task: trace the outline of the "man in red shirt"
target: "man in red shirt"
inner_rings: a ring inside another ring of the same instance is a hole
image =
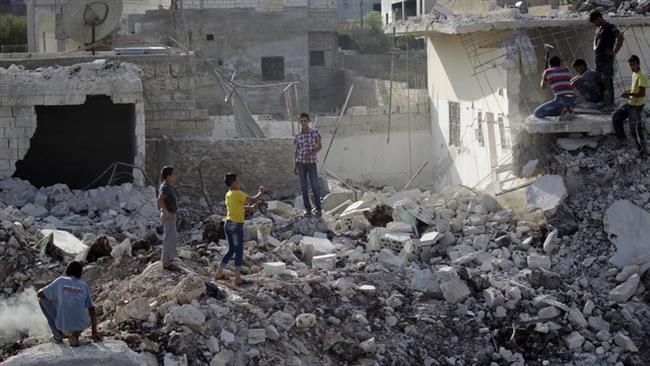
[[[568,67],[561,66],[561,59],[557,56],[553,56],[549,61],[550,68],[546,69],[543,74],[540,84],[541,88],[545,89],[549,84],[555,96],[554,99],[543,104],[534,110],[534,115],[538,118],[545,118],[551,116],[560,116],[560,121],[568,120],[573,118],[571,110],[576,104],[574,90],[571,84],[571,73]]]

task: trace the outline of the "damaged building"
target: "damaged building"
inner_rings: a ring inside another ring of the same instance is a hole
[[[540,89],[539,82],[544,66],[545,44],[553,47],[553,53],[569,65],[577,58],[585,59],[588,65],[594,65],[593,46],[594,26],[575,13],[570,13],[567,7],[552,9],[548,5],[530,8],[530,13],[522,14],[518,8],[498,8],[491,10],[481,1],[471,13],[455,12],[451,9],[470,5],[463,1],[451,3],[450,8],[438,6],[430,13],[390,24],[389,29],[395,28],[398,34],[410,34],[427,37],[428,91],[431,104],[433,145],[438,187],[456,183],[485,188],[498,192],[515,187],[522,182],[516,178],[524,175],[522,169],[527,162],[537,159],[545,160],[545,152],[551,149],[559,133],[599,135],[612,133],[611,115],[579,115],[576,120],[564,123],[529,118],[536,107],[551,98],[550,92]],[[625,30],[627,40],[617,58],[617,70],[614,83],[616,96],[629,87],[631,73],[624,68],[630,54],[646,55],[650,51],[648,17],[624,10],[618,15],[614,14],[607,19]],[[530,14],[543,11],[545,16],[541,17]]]
[[[570,123],[530,117],[532,110],[551,96],[538,88],[547,43],[566,62],[580,56],[592,65],[591,44],[594,28],[583,19],[596,1],[588,0],[578,10],[556,1],[474,1],[381,1],[385,33],[401,37],[385,55],[337,50],[338,20],[336,15],[347,2],[348,14],[361,13],[380,1],[286,0],[126,1],[100,46],[58,39],[40,52],[0,54],[0,263],[0,362],[4,366],[102,365],[106,366],[383,365],[650,365],[650,165],[613,141],[609,114],[580,115]],[[93,331],[83,331],[78,349],[69,338],[57,343],[40,309],[37,291],[62,274],[70,260],[81,261],[95,306],[101,340],[90,342]],[[229,267],[225,278],[215,279],[216,267],[229,248],[223,225],[228,216],[223,179],[226,172],[237,172],[246,193],[266,185],[258,206],[244,217],[242,276],[248,283],[236,283]],[[321,135],[318,169],[323,186],[322,214],[308,214],[294,170],[297,115],[305,109]],[[630,53],[650,54],[643,4],[611,3],[609,19],[625,31],[626,43],[619,56],[616,89],[629,85],[623,62]],[[175,166],[179,238],[171,268],[164,268],[161,258],[162,229],[156,189],[163,165]],[[65,2],[31,1],[42,27],[66,15]]]

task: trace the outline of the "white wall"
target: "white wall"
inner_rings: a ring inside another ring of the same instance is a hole
[[[476,60],[470,61],[466,50],[459,37],[437,34],[429,36],[427,45],[428,55],[429,92],[431,107],[434,171],[436,187],[440,188],[450,184],[464,184],[472,187],[477,185],[482,188],[491,183],[490,177],[491,167],[510,155],[511,151],[507,146],[511,143],[508,112],[509,106],[507,87],[508,73],[501,67],[490,68],[480,74],[473,76],[474,70],[472,63],[477,64],[497,57],[505,52],[502,48],[480,49],[481,56]],[[449,146],[450,123],[449,118],[449,102],[460,102],[461,146]],[[484,138],[484,146],[480,146],[476,133],[478,126],[478,112],[482,112],[484,121],[486,113],[493,113],[495,124],[493,125],[494,137],[493,154],[490,153],[488,124],[484,122],[481,127]],[[498,125],[496,123],[498,117],[503,118],[506,132],[506,146],[502,146]]]

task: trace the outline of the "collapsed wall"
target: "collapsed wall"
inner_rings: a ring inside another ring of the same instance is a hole
[[[238,174],[242,183],[242,189],[253,194],[261,184],[271,189],[271,195],[282,197],[293,197],[299,189],[297,176],[293,174],[294,160],[294,147],[292,138],[248,139],[229,139],[213,141],[202,139],[160,139],[150,138],[147,143],[147,175],[153,178],[157,177],[163,164],[175,166],[180,184],[192,188],[186,192],[191,195],[200,194],[202,188],[201,175],[207,192],[214,202],[222,200],[226,190],[222,179],[227,172],[234,172]],[[179,193],[183,194],[182,186]]]
[[[93,62],[66,67],[50,67],[29,71],[15,65],[0,69],[0,177],[5,178],[16,174],[41,185],[53,184],[48,176],[81,189],[83,183],[75,179],[76,174],[82,176],[90,181],[115,160],[139,166],[144,163],[145,147],[145,130],[143,96],[139,69],[134,64],[97,60]],[[135,182],[142,182],[142,176],[137,172],[133,172]]]

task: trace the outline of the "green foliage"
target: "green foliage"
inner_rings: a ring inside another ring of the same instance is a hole
[[[27,44],[27,24],[26,17],[22,16],[6,15],[4,16],[0,16],[0,45],[23,45]]]
[[[372,11],[363,18],[363,28],[358,20],[349,23],[345,28],[345,32],[349,34],[351,40],[357,50],[362,54],[384,54],[390,51],[392,46],[391,36],[385,33],[384,32],[380,13]]]

